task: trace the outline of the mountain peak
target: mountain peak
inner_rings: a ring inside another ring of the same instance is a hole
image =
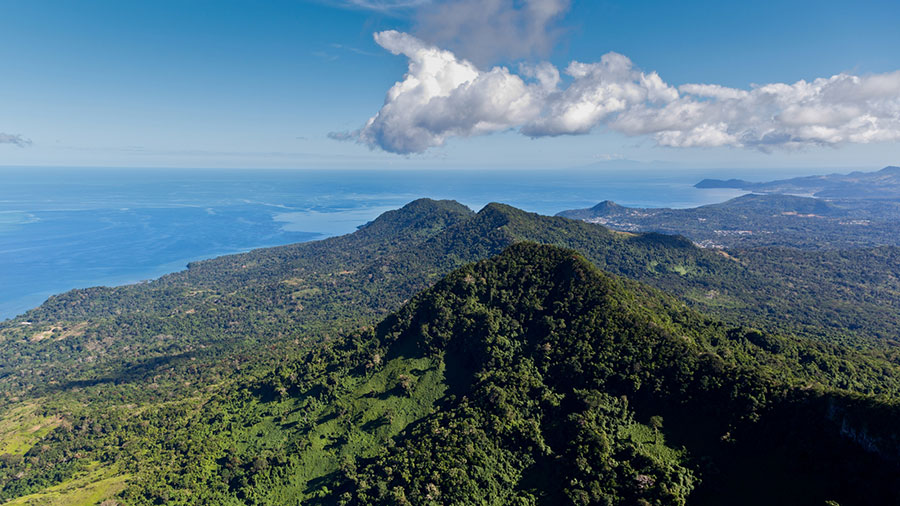
[[[485,205],[478,213],[479,214],[497,213],[508,214],[522,212],[522,211],[510,205],[496,202],[492,202]]]
[[[591,209],[596,212],[601,213],[607,213],[617,211],[619,211],[624,207],[610,200],[605,200],[592,207]]]
[[[495,202],[491,202],[483,207],[477,214],[480,217],[484,219],[502,220],[504,224],[507,223],[516,216],[521,216],[528,213],[519,209],[509,205]]]
[[[621,213],[629,208],[622,206],[611,200],[605,200],[589,208],[566,210],[558,213],[555,215],[571,219],[582,220]]]
[[[360,232],[380,234],[392,231],[405,233],[411,230],[424,229],[431,230],[437,227],[444,227],[469,218],[474,214],[471,209],[453,200],[435,200],[427,198],[420,198],[409,203],[399,209],[386,212],[380,215],[374,220],[358,228]]]

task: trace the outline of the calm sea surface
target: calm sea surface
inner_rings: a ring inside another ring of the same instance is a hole
[[[543,214],[553,214],[566,209],[586,207],[606,199],[630,206],[655,207],[689,207],[723,201],[742,193],[730,190],[698,190],[691,186],[702,178],[722,176],[714,171],[613,172],[588,169],[538,172],[483,171],[319,171],[124,169],[0,168],[0,319],[11,317],[39,304],[50,295],[78,287],[134,283],[182,269],[191,261],[257,248],[311,240],[348,233],[387,210],[397,208],[416,198],[454,199],[476,210],[493,200]]]

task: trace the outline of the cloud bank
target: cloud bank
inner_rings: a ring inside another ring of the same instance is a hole
[[[8,134],[0,132],[0,144],[10,144],[15,145],[19,147],[26,147],[32,145],[32,140],[25,138],[20,135]]]
[[[334,139],[352,139],[386,151],[403,154],[418,153],[443,144],[449,137],[464,137],[514,129],[530,137],[584,134],[600,126],[632,136],[651,136],[659,146],[702,147],[729,146],[767,150],[811,146],[900,140],[900,72],[860,76],[843,73],[807,82],[764,84],[745,90],[710,84],[686,84],[676,87],[667,84],[657,73],[640,71],[627,57],[611,51],[595,63],[571,62],[562,72],[550,63],[520,66],[517,73],[499,65],[484,71],[470,61],[406,33],[387,31],[374,34],[376,43],[394,54],[409,58],[407,74],[388,91],[383,107],[357,131],[331,134]]]

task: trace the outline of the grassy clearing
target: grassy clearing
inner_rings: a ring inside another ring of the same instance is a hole
[[[647,269],[651,272],[656,274],[675,273],[684,277],[693,275],[696,273],[694,268],[682,264],[672,265],[658,262],[660,261],[653,260],[647,265]]]
[[[715,309],[727,309],[736,310],[747,306],[746,302],[732,296],[724,294],[715,289],[703,291],[696,290],[685,293],[684,297],[693,302],[698,303],[708,308]]]
[[[59,323],[34,334],[30,337],[30,341],[37,342],[47,339],[53,338],[57,341],[72,337],[78,337],[83,335],[88,326],[88,321],[70,323]]]
[[[327,492],[323,478],[337,471],[343,462],[376,455],[386,442],[409,425],[434,411],[436,402],[446,393],[443,361],[425,358],[398,358],[389,362],[385,368],[371,375],[346,377],[342,380],[340,400],[327,404],[321,403],[314,396],[275,403],[266,407],[271,414],[258,423],[245,429],[243,439],[238,445],[264,455],[266,450],[285,446],[289,440],[300,441],[293,456],[288,480],[283,487],[272,490],[267,502],[281,504],[296,502],[298,498],[309,498]]]
[[[310,288],[306,288],[298,290],[292,292],[291,297],[295,299],[302,298],[310,297],[318,294],[321,292],[321,288],[311,287]]]
[[[84,472],[78,474],[71,479],[38,493],[20,497],[6,503],[4,505],[53,506],[82,506],[97,505],[112,498],[124,489],[129,475],[118,475],[114,469],[100,467],[98,463],[94,463]]]
[[[37,404],[29,403],[10,409],[0,419],[0,454],[10,454],[23,455],[41,439],[62,422],[58,417],[45,417],[36,415]]]
[[[637,423],[633,423],[622,428],[619,436],[630,439],[640,451],[644,455],[652,459],[659,464],[664,466],[669,465],[676,465],[680,462],[683,455],[681,451],[665,445],[665,439],[662,432],[646,425]]]

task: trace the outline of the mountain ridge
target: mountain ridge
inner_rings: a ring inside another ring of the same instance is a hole
[[[683,209],[659,208],[631,208],[605,202],[590,208],[561,211],[558,215],[590,222],[623,231],[637,233],[655,232],[686,235],[703,247],[739,249],[776,246],[806,249],[838,249],[900,245],[900,236],[895,225],[896,220],[900,218],[900,199],[838,199],[809,197],[776,193],[750,193],[721,203]]]

